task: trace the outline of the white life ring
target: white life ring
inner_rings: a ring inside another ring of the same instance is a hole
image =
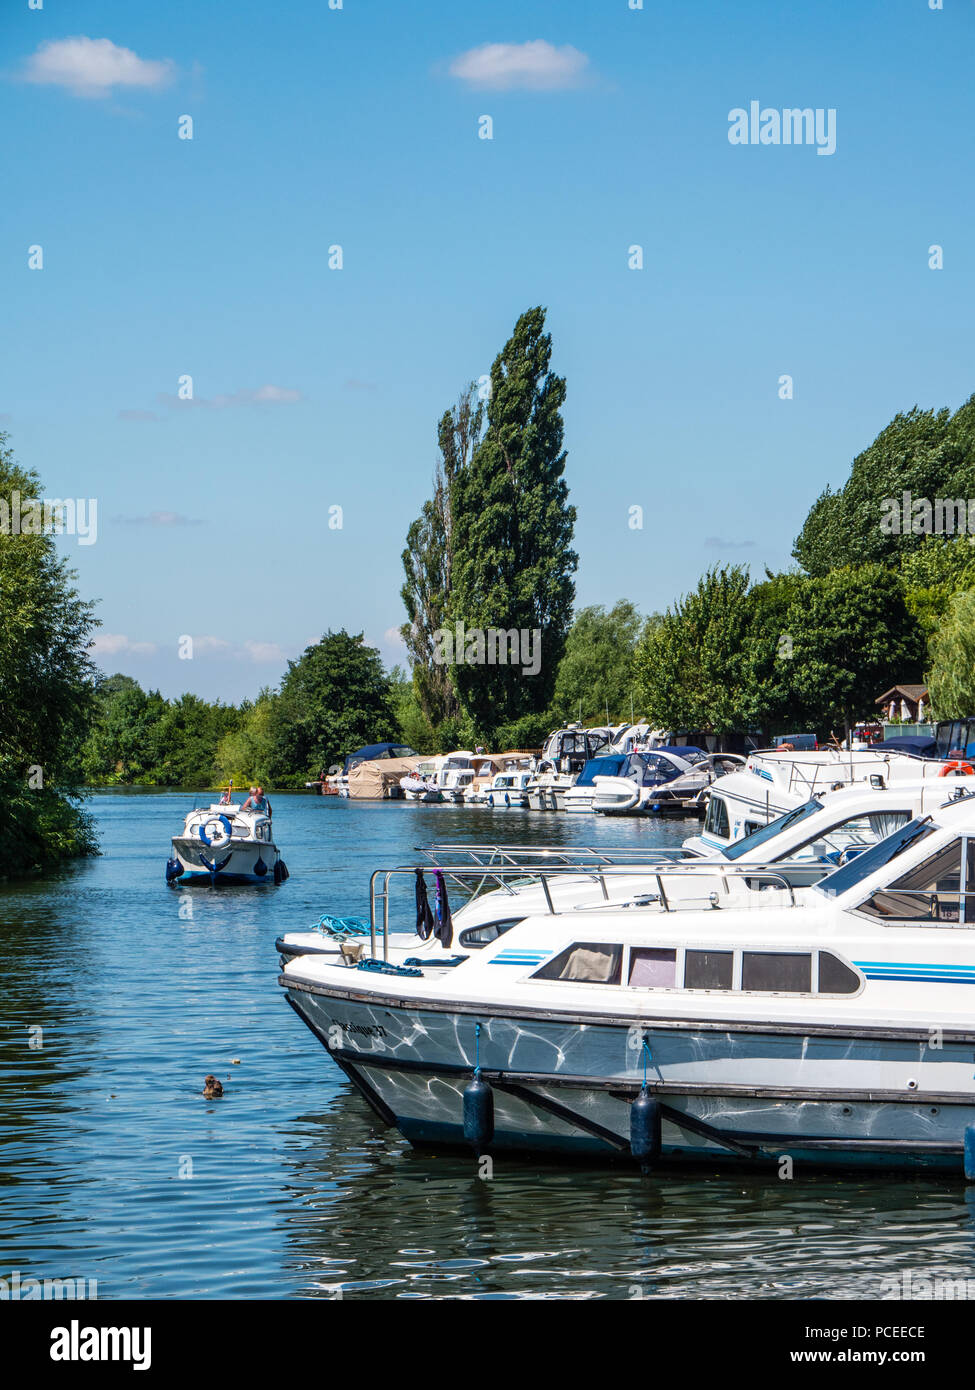
[[[221,849],[231,842],[231,823],[225,815],[215,815],[208,818],[199,828],[200,839],[212,849]]]

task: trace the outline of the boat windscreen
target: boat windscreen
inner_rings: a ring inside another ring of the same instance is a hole
[[[819,892],[832,897],[843,893],[895,858],[914,843],[936,829],[929,815],[909,822],[871,847],[857,854],[855,858],[821,880],[815,887]]]
[[[726,848],[723,852],[725,858],[734,860],[746,852],[768,841],[787,829],[823,809],[823,804],[815,799],[811,799],[798,807],[794,808]]]

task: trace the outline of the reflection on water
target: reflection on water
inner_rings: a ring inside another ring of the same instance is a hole
[[[856,1178],[674,1170],[644,1178],[628,1169],[549,1165],[500,1157],[488,1182],[463,1155],[416,1152],[379,1123],[287,1006],[277,984],[276,935],[314,923],[322,912],[364,913],[370,870],[411,860],[415,846],[437,840],[515,843],[677,845],[697,824],[401,804],[360,805],[304,796],[275,796],[275,832],[293,875],[285,887],[167,889],[162,876],[170,838],[192,799],[170,794],[96,796],[104,855],[43,882],[0,887],[0,1273],[97,1279],[100,1298],[123,1296],[577,1298],[612,1297],[878,1298],[907,1270],[921,1276],[975,1277],[974,1212],[965,1186],[939,1178]],[[212,1070],[225,1084],[222,1100],[203,1099],[203,1077]]]

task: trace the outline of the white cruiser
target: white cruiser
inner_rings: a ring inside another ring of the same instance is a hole
[[[204,808],[197,808],[186,815],[182,833],[172,837],[172,855],[166,865],[166,880],[171,883],[192,880],[281,883],[290,876],[273,838],[270,814],[235,804],[219,802]]]
[[[479,1153],[503,1149],[683,1162],[728,1160],[774,1165],[786,1154],[796,1163],[944,1168],[961,1175],[966,1141],[975,1165],[975,798],[963,795],[931,813],[916,816],[812,886],[797,888],[751,865],[677,864],[653,870],[664,891],[627,900],[534,911],[482,945],[459,932],[447,948],[435,939],[410,943],[389,933],[389,886],[412,869],[378,870],[372,877],[370,930],[356,952],[295,956],[279,977],[290,1002],[381,1118],[417,1144],[469,1144]],[[539,874],[538,864],[497,865],[496,880]],[[452,877],[486,874],[483,866],[448,866]],[[593,869],[558,869],[554,862],[547,876],[582,877]],[[632,874],[632,866],[600,868],[604,880]],[[671,885],[693,881],[699,892],[671,893]]]
[[[971,776],[970,764],[946,763],[878,745],[869,750],[825,749],[801,752],[765,750],[750,754],[742,770],[729,772],[709,791],[703,835],[711,845],[720,849],[749,834],[789,810],[822,793],[858,781],[882,786],[902,780],[936,779],[959,772]]]

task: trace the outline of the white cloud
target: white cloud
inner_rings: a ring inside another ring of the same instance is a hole
[[[755,546],[755,541],[750,539],[740,540],[729,539],[716,536],[710,536],[705,538],[704,544],[709,548],[716,549],[738,549],[751,548]]]
[[[398,625],[385,630],[384,635],[384,640],[388,645],[405,647],[405,643]]]
[[[207,653],[224,653],[230,650],[231,645],[227,640],[210,635],[192,636],[194,656]]]
[[[137,655],[150,655],[155,653],[157,649],[156,644],[145,642],[133,641],[128,636],[121,634],[99,633],[94,639],[91,650],[94,657],[114,656],[123,653]]]
[[[495,43],[483,45],[460,54],[450,63],[450,74],[474,87],[496,89],[557,90],[578,86],[582,80],[589,63],[588,56],[569,44],[559,48],[542,39],[518,44]]]
[[[80,97],[106,97],[116,88],[158,88],[167,84],[175,72],[174,64],[169,60],[158,61],[142,59],[132,50],[118,46],[107,38],[93,39],[82,35],[65,39],[45,41],[27,61],[23,75],[28,82],[62,87]]]
[[[171,393],[160,393],[157,398],[161,403],[174,408],[197,407],[209,409],[224,409],[242,405],[256,404],[286,404],[297,403],[303,399],[300,391],[271,384],[266,384],[254,389],[244,389],[232,394],[221,394],[211,398],[195,397],[185,399]]]
[[[282,665],[288,660],[287,655],[278,643],[268,642],[245,641],[243,645],[245,655],[252,661],[256,663],[274,663]]]
[[[156,511],[147,515],[131,516],[116,516],[112,518],[113,523],[131,525],[149,525],[162,527],[195,525],[204,524],[201,520],[188,517],[183,514],[167,511]]]

